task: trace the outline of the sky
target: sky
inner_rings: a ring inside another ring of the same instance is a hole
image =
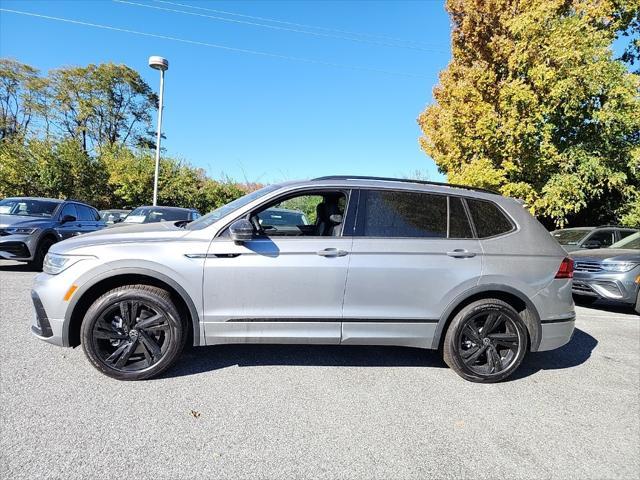
[[[438,181],[444,179],[433,162],[419,147],[420,131],[415,119],[432,99],[432,90],[450,58],[450,23],[441,1],[288,1],[100,0],[50,1],[0,0],[0,8],[109,27],[100,28],[0,10],[0,56],[15,59],[45,71],[64,66],[106,62],[123,63],[137,70],[156,92],[159,87],[159,73],[146,65],[149,55],[163,55],[171,63],[166,73],[163,127],[165,152],[206,170],[209,175],[263,183],[336,174],[413,177],[417,175]],[[156,35],[147,37],[130,31]]]

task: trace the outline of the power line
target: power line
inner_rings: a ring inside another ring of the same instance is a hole
[[[350,31],[327,27],[310,25],[275,19],[238,13],[186,4],[163,0],[152,0],[154,2],[204,11],[227,15],[240,17],[298,27],[316,30],[320,30],[354,36],[358,36],[378,39],[402,43],[408,43],[426,46],[430,46],[423,42],[414,40],[402,39],[381,35]]]
[[[297,61],[311,64],[356,70],[366,71],[376,73],[417,78],[426,78],[425,75],[393,71],[371,68],[363,66],[352,65],[329,62],[301,57],[291,56],[268,52],[240,48],[181,38],[159,34],[144,32],[116,27],[109,25],[98,24],[65,18],[46,15],[4,8],[0,8],[0,11],[10,13],[79,25],[108,30],[161,39],[206,47],[219,49],[237,53],[241,53],[293,61]]]
[[[153,9],[163,11],[188,15],[237,24],[248,25],[275,30],[292,32],[319,37],[346,40],[374,45],[423,51],[445,53],[444,50],[440,50],[409,45],[403,45],[375,40],[371,40],[327,33],[317,32],[282,26],[272,25],[242,20],[228,18],[212,15],[187,11],[124,0],[112,0],[117,3]]]

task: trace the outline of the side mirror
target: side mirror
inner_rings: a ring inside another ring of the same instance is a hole
[[[237,244],[242,244],[243,242],[252,240],[254,237],[254,227],[250,221],[246,219],[240,219],[231,224],[229,228],[230,238]]]
[[[601,242],[597,241],[588,241],[583,244],[583,246],[584,248],[589,249],[597,249],[602,247],[602,246]]]
[[[119,223],[123,221],[123,218],[121,217],[117,218],[116,217],[113,221],[114,224]]]
[[[61,223],[75,222],[77,218],[72,215],[64,215],[61,220]]]

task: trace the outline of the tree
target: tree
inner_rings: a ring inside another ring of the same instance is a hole
[[[10,59],[0,59],[0,140],[15,135],[26,135],[34,119],[39,117],[46,120],[46,104],[47,82],[39,76],[38,70],[32,67]]]
[[[463,183],[495,189],[504,194],[523,198],[533,213],[558,226],[577,220],[592,223],[619,220],[631,224],[638,209],[640,178],[640,78],[612,55],[611,42],[622,32],[628,32],[640,10],[639,0],[590,2],[585,0],[533,0],[525,2],[514,0],[449,0],[446,5],[453,21],[452,44],[453,59],[440,76],[440,83],[434,90],[434,102],[417,119],[423,133],[421,145],[453,183]]]
[[[119,145],[136,145],[147,142],[152,110],[157,107],[158,100],[156,95],[136,71],[126,66],[108,63],[97,65],[92,64],[85,67],[69,67],[51,71],[50,78],[53,102],[55,123],[62,134],[79,140],[86,152]]]

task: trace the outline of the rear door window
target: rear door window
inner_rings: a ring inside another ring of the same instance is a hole
[[[509,232],[513,230],[514,226],[497,205],[490,201],[467,198],[467,203],[479,238],[486,238],[495,236]]]
[[[368,237],[407,238],[447,238],[447,196],[414,192],[374,190],[366,190],[361,193],[361,211],[358,218],[357,235]]]

